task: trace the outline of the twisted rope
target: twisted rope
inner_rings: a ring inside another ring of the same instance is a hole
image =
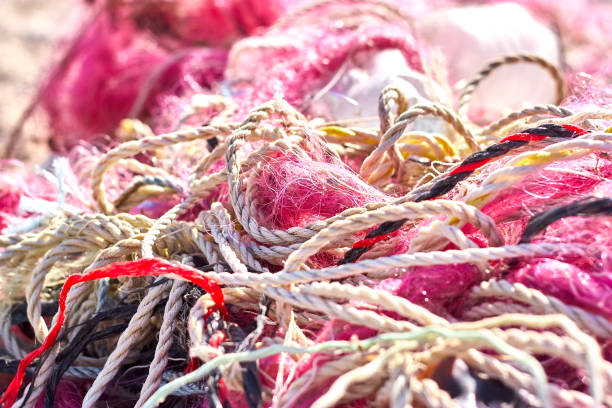
[[[467,113],[471,97],[479,84],[495,70],[501,66],[519,63],[528,63],[537,65],[549,72],[556,84],[556,100],[555,104],[559,105],[562,101],[565,95],[565,79],[563,74],[559,68],[554,64],[543,58],[536,55],[522,54],[515,54],[505,56],[491,62],[476,75],[475,78],[466,84],[459,98],[458,106],[457,110],[460,117],[467,117]]]

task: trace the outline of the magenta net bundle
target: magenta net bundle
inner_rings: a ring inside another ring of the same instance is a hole
[[[110,0],[88,2],[73,37],[63,44],[25,118],[31,113],[47,116],[46,134],[53,154],[36,169],[9,157],[0,162],[0,401],[2,407],[438,407],[612,407],[612,40],[612,5],[602,1],[400,1]]]

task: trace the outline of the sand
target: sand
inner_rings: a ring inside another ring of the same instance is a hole
[[[59,56],[56,51],[58,43],[74,30],[73,22],[77,19],[82,3],[77,0],[0,0],[0,152],[4,152],[8,142],[8,136],[21,115],[35,95],[39,85],[51,68],[52,64]],[[34,115],[27,123],[16,147],[16,156],[31,163],[39,163],[48,155],[47,142],[44,130],[45,122],[40,115]]]

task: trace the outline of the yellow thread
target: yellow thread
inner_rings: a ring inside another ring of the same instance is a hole
[[[328,135],[333,136],[344,139],[353,137],[357,136],[355,132],[349,129],[337,126],[327,126],[319,129]]]
[[[481,207],[488,202],[488,199],[491,195],[491,193],[487,193],[487,194],[480,196],[468,203],[469,204],[474,206],[478,208],[482,208]]]
[[[551,152],[543,151],[535,152],[526,157],[525,157],[514,163],[509,164],[513,167],[532,166],[544,165],[552,163],[558,160],[562,159],[575,153],[577,150],[564,150],[566,151]],[[481,208],[488,200],[492,193],[489,193],[471,200],[468,204]],[[495,181],[497,182],[501,180],[514,177],[512,175],[508,175],[505,177],[498,177]],[[585,149],[576,149],[580,151]]]
[[[430,150],[432,150],[428,144],[420,141],[409,140],[405,143],[399,148],[402,156],[404,160],[413,155],[425,157],[431,160],[436,160],[435,154]]]
[[[379,141],[361,133],[356,132],[350,129],[338,126],[327,126],[319,129],[328,135],[347,142],[356,141],[352,139],[358,139],[361,143],[365,144],[374,145],[378,145]]]
[[[453,157],[457,155],[457,152],[447,139],[438,135],[432,135],[442,148],[444,152],[448,154],[449,156]]]
[[[569,151],[552,152],[548,152],[544,151],[538,152],[533,153],[533,154],[523,158],[517,162],[512,164],[515,167],[533,165],[549,163],[557,160],[567,156],[575,152],[569,150],[567,150]]]

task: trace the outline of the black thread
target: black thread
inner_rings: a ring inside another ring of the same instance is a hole
[[[583,217],[597,215],[608,215],[612,216],[612,198],[599,198],[589,197],[584,199],[576,201],[568,205],[556,207],[533,216],[528,222],[524,230],[519,243],[528,243],[538,234],[544,230],[553,223],[563,218],[573,216],[579,216]]]
[[[476,168],[461,171],[462,166],[474,165],[476,163],[483,162],[483,165],[492,159],[506,154],[510,151],[525,145],[529,142],[522,140],[506,140],[504,142],[492,145],[481,151],[468,156],[451,175],[438,181],[427,191],[414,198],[414,202],[419,202],[435,198],[447,193],[453,189],[458,183],[466,178],[476,170]],[[521,134],[530,134],[558,138],[570,138],[576,136],[575,132],[560,125],[552,124],[546,124],[521,131]],[[400,219],[402,220],[384,222],[366,235],[365,239],[385,235],[397,231],[403,226],[407,219]],[[340,265],[357,261],[362,255],[371,249],[373,245],[355,248],[351,248],[338,263]]]

